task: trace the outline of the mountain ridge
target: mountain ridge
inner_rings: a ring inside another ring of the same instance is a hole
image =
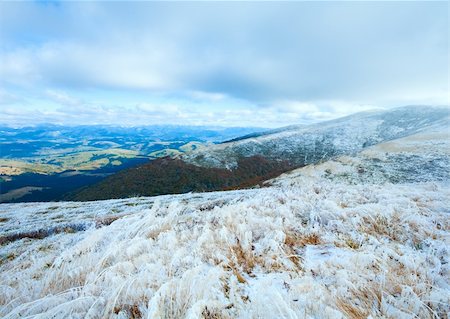
[[[180,156],[185,161],[196,165],[208,167],[225,167],[230,168],[236,166],[236,158],[258,155],[263,155],[269,159],[275,160],[282,158],[289,161],[293,164],[301,166],[330,158],[336,155],[356,152],[367,146],[413,134],[423,129],[428,129],[432,126],[449,126],[450,120],[450,110],[445,107],[429,107],[425,109],[420,106],[405,106],[383,111],[370,111],[362,112],[329,121],[303,126],[289,126],[276,132],[270,132],[257,136],[212,146],[208,148],[188,153]]]
[[[422,132],[420,131],[447,128],[449,123],[449,111],[444,108],[431,108],[425,111],[419,107],[403,107],[392,110],[365,112],[330,121],[304,126],[289,127],[275,133],[224,144],[213,145],[186,153],[173,159],[165,158],[111,176],[101,182],[75,192],[64,198],[68,200],[89,200],[130,197],[136,195],[147,196],[191,192],[216,191],[257,186],[266,180],[293,169],[325,161],[338,156],[354,154],[372,145]]]
[[[344,155],[292,171],[269,181],[265,188],[84,202],[1,204],[0,247],[0,316],[10,319],[23,317],[130,318],[279,318],[288,317],[311,318],[375,318],[445,318],[449,310],[448,303],[450,296],[447,273],[450,258],[448,249],[450,193],[450,141],[447,128],[443,126],[369,147],[353,155]]]

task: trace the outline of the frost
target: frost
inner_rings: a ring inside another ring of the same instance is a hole
[[[1,236],[11,238],[0,245],[0,317],[5,318],[321,318],[446,318],[449,313],[450,290],[449,219],[450,187],[446,173],[440,168],[448,168],[448,149],[441,135],[425,133],[372,147],[354,157],[347,156],[297,170],[269,182],[267,187],[248,190],[164,196],[80,203],[65,202],[61,203],[0,204]],[[394,159],[400,154],[414,158],[414,166],[422,168],[407,178],[392,180],[391,176],[403,176],[402,166]],[[36,238],[13,235],[30,233],[36,230],[60,229]],[[439,170],[426,165],[430,157],[439,158]]]
[[[450,124],[450,114],[448,108],[411,106],[407,106],[385,111],[376,112],[372,111],[359,113],[335,120],[304,126],[293,126],[270,131],[255,137],[241,139],[233,142],[225,143],[201,149],[181,155],[182,160],[200,166],[212,167],[235,168],[240,157],[248,157],[260,155],[272,160],[285,160],[296,166],[302,166],[330,159],[338,155],[354,154],[365,148],[379,143],[404,137],[424,131],[428,131],[432,128],[446,129],[448,139],[448,128]]]

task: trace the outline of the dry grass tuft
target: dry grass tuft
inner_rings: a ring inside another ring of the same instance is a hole
[[[126,304],[125,305],[117,306],[114,307],[113,312],[117,315],[122,312],[125,312],[126,316],[130,319],[138,319],[142,318],[142,314],[137,304],[130,305]]]
[[[389,220],[386,216],[378,215],[374,218],[370,216],[365,216],[362,218],[363,222],[360,231],[372,235],[376,237],[382,236],[387,237],[394,241],[401,241],[403,230],[399,225],[401,225],[400,218],[396,215],[392,216]]]
[[[98,228],[105,226],[107,226],[111,224],[115,221],[125,216],[127,216],[123,214],[119,215],[109,216],[102,216],[95,219],[95,227]]]
[[[246,283],[247,281],[241,273],[242,272],[247,274],[251,277],[254,277],[253,270],[257,264],[264,266],[264,262],[263,258],[255,255],[252,250],[243,248],[239,240],[237,239],[237,244],[230,247],[230,253],[228,257],[229,263],[225,267],[225,269],[231,270],[236,277],[240,283]]]
[[[247,281],[239,272],[235,267],[232,267],[233,272],[236,277],[237,278],[239,283],[246,283]]]
[[[301,234],[294,232],[286,232],[285,235],[285,240],[284,244],[289,247],[304,247],[308,245],[318,245],[322,244],[322,241],[320,237],[317,233]]]
[[[358,290],[354,289],[350,290],[352,295],[350,298],[346,298],[338,297],[336,300],[336,304],[338,308],[346,314],[349,318],[354,319],[366,319],[370,314],[374,315],[373,311],[380,311],[382,299],[382,292],[379,287],[366,287]],[[351,303],[355,301],[357,302],[357,304]],[[372,311],[368,310],[372,309]]]
[[[287,257],[289,258],[289,259],[297,268],[302,269],[301,264],[301,260],[298,256],[294,255],[291,255]]]
[[[352,304],[349,301],[342,298],[338,298],[336,302],[338,308],[343,312],[351,319],[365,319],[368,317],[369,313],[367,310],[363,309]]]
[[[286,251],[288,255],[287,257],[297,268],[301,269],[301,261],[300,257],[296,253],[295,249],[304,247],[308,245],[319,245],[323,243],[320,237],[317,233],[301,234],[291,231],[286,231],[285,234],[285,239],[284,243]]]
[[[49,228],[45,229],[41,229],[34,231],[29,231],[17,233],[9,234],[0,237],[0,245],[4,245],[9,243],[27,238],[32,239],[43,239],[50,236],[61,233],[65,233],[67,234],[71,233],[75,233],[79,231],[85,231],[88,226],[82,223],[80,224],[75,224],[59,226]]]
[[[230,260],[231,260],[237,264],[245,273],[250,274],[251,274],[253,269],[258,262],[257,258],[253,253],[253,252],[248,250],[244,250],[244,249],[238,240],[236,245],[232,246],[230,249],[232,253]]]
[[[205,319],[221,319],[230,318],[227,316],[223,315],[221,311],[216,309],[211,309],[207,307],[206,306],[202,313],[202,318]]]
[[[10,253],[5,256],[1,258],[0,259],[0,265],[1,265],[7,262],[14,260],[17,256],[15,253],[12,252]]]
[[[361,246],[362,245],[358,242],[357,242],[351,238],[346,238],[345,241],[346,246],[350,248],[355,250],[360,248]]]

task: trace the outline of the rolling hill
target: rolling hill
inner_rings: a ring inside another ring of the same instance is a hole
[[[215,143],[244,134],[260,130],[259,128],[221,127],[159,125],[136,127],[126,127],[99,125],[81,126],[38,125],[33,127],[12,128],[8,127],[0,127],[0,202],[51,201],[61,200],[68,193],[95,183],[116,172],[145,163],[152,159],[178,154],[200,148],[205,144]]]
[[[335,120],[306,126],[293,126],[247,136],[228,142],[195,149],[175,157],[161,159],[114,174],[101,182],[84,188],[67,195],[64,199],[73,200],[92,200],[130,197],[139,195],[144,196],[223,190],[251,187],[287,171],[310,164],[319,163],[343,154],[351,155],[376,144],[408,136],[425,131],[441,130],[450,126],[449,108],[408,106],[385,111],[376,111],[360,113]]]
[[[344,155],[294,170],[266,182],[264,187],[255,189],[83,202],[0,204],[0,317],[9,318],[269,318],[446,318],[450,310],[449,268],[450,146],[448,127],[431,125],[427,130],[365,148],[356,154]]]
[[[331,158],[337,155],[355,153],[369,146],[410,135],[435,127],[450,126],[450,109],[442,107],[407,106],[389,110],[362,112],[338,119],[305,126],[292,126],[264,133],[254,134],[249,137],[239,138],[227,143],[223,143],[189,153],[181,156],[184,161],[197,165],[207,167],[219,167],[232,168],[236,166],[239,158],[260,155],[269,160],[285,160],[296,166],[302,166]]]

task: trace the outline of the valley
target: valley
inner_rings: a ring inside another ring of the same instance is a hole
[[[78,200],[94,200],[170,194],[224,190],[252,187],[289,170],[323,162],[344,155],[353,155],[374,145],[409,136],[425,131],[436,130],[445,136],[445,128],[450,126],[449,109],[436,107],[401,107],[385,111],[373,111],[358,113],[342,118],[317,124],[287,127],[249,135],[230,141],[202,147],[175,155],[173,159],[164,158],[125,170],[113,175],[102,181],[69,194],[65,199]],[[410,158],[403,154],[398,154],[390,160],[400,166],[398,172],[403,169],[405,176],[415,173],[414,156]],[[430,166],[445,165],[446,155],[432,157],[430,152]],[[447,175],[443,169],[443,180]],[[392,176],[393,181],[400,176]]]
[[[244,133],[262,130],[257,128],[230,128],[210,127],[154,126],[132,128],[108,126],[76,126],[72,127],[52,125],[39,125],[41,126],[17,129],[0,126],[0,202],[41,201],[55,201],[63,199],[65,194],[98,182],[112,174],[137,165],[146,163],[154,159],[167,156],[173,156],[202,147],[207,144],[216,143]]]
[[[434,121],[411,133],[295,169],[265,181],[251,189],[194,193],[80,202],[0,204],[0,315],[4,318],[38,317],[179,318],[286,318],[290,317],[311,318],[445,318],[449,311],[450,294],[448,277],[450,256],[448,252],[450,192],[450,139],[446,122]],[[196,166],[165,158],[139,166],[150,174],[157,174],[146,166],[158,161],[179,168],[167,175],[161,170],[157,185],[169,174],[184,174],[183,166],[193,170]],[[210,168],[223,174],[226,169]],[[142,175],[152,179],[156,175]]]

